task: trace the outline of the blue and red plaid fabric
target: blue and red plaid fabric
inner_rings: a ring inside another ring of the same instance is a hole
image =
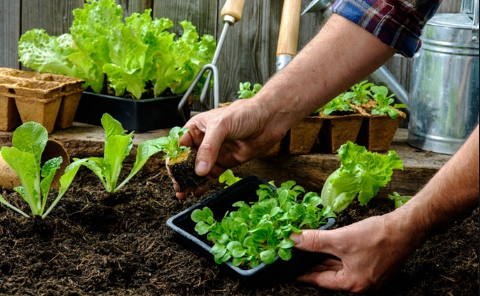
[[[332,7],[332,11],[344,17],[357,24],[378,38],[383,42],[407,57],[412,57],[418,51],[421,46],[420,36],[423,28],[428,20],[435,14],[442,0],[408,0],[404,1],[398,0],[337,0]]]

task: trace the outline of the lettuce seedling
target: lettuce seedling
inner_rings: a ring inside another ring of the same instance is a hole
[[[388,95],[388,89],[383,86],[372,86],[371,89],[374,93],[373,97],[378,104],[371,112],[372,115],[379,115],[383,116],[387,114],[393,119],[396,119],[398,116],[398,112],[397,108],[407,108],[406,104],[397,104],[392,107],[390,106],[394,101],[393,97],[395,96],[394,94]]]
[[[241,180],[241,178],[234,175],[232,170],[226,170],[223,174],[219,176],[219,181],[220,183],[224,183],[227,185],[223,188],[226,188],[232,185]]]
[[[298,186],[294,181],[289,181],[282,184],[280,188],[273,189],[269,186],[261,184],[257,191],[258,201],[250,205],[242,201],[233,204],[238,210],[226,214],[221,221],[216,221],[213,213],[207,206],[203,210],[197,209],[191,215],[192,220],[197,223],[195,229],[199,235],[207,234],[207,239],[215,244],[211,249],[217,264],[232,260],[233,266],[243,266],[247,268],[254,268],[263,262],[269,264],[273,263],[278,255],[281,259],[286,261],[290,260],[292,255],[290,250],[295,243],[288,237],[294,232],[299,233],[303,229],[315,229],[326,222],[327,218],[334,216],[330,207],[319,208],[323,200],[314,192],[305,193],[304,187]],[[302,202],[298,199],[301,194],[304,194]]]
[[[41,167],[41,157],[48,140],[48,135],[47,131],[42,125],[35,122],[27,122],[16,129],[13,135],[12,143],[14,147],[2,147],[1,152],[2,156],[5,161],[17,174],[22,186],[13,188],[28,204],[34,217],[39,215],[43,220],[56,205],[66,192],[79,169],[79,164],[70,164],[66,169],[64,174],[60,179],[60,188],[57,197],[51,204],[49,208],[45,211],[46,204],[51,184],[58,169],[63,161],[62,157],[58,157],[47,161]],[[24,216],[28,217],[30,216],[9,203],[0,195],[0,202]]]
[[[240,94],[239,98],[242,99],[246,99],[250,98],[254,96],[261,90],[262,86],[261,84],[254,84],[253,89],[251,88],[251,84],[250,82],[246,82],[244,83],[240,83],[239,85],[239,89],[238,94]]]
[[[326,104],[323,108],[323,114],[325,115],[329,115],[334,112],[337,111],[354,111],[351,105],[349,100],[355,95],[351,92],[346,92],[348,93],[343,93],[338,96]]]
[[[337,154],[340,158],[341,162],[340,168],[330,175],[327,179],[321,193],[321,197],[323,201],[323,205],[332,207],[333,212],[338,213],[344,210],[354,199],[358,194],[358,199],[361,205],[366,205],[378,192],[379,188],[385,187],[390,180],[394,169],[399,169],[403,170],[403,162],[397,155],[395,151],[389,151],[388,155],[383,155],[376,153],[368,152],[365,147],[356,145],[350,141],[340,147]]]
[[[160,138],[146,141],[138,145],[137,151],[136,160],[130,173],[121,184],[117,186],[118,180],[123,166],[122,164],[125,158],[129,155],[133,145],[132,139],[133,133],[125,134],[124,130],[121,124],[107,113],[102,116],[101,123],[105,130],[105,145],[103,158],[93,157],[85,159],[75,159],[75,163],[84,165],[92,171],[100,180],[108,193],[114,193],[123,187],[132,177],[136,175],[145,164],[151,156],[161,151],[164,143],[164,139]]]
[[[369,99],[372,95],[370,90],[368,89],[375,85],[373,84],[375,83],[366,83],[369,81],[365,80],[351,87],[354,96],[352,97],[351,101],[357,106],[368,102]]]
[[[414,197],[412,196],[401,196],[399,193],[395,192],[394,191],[393,195],[388,195],[388,197],[389,199],[394,201],[395,203],[395,209],[396,209],[402,206],[406,203],[411,199]]]

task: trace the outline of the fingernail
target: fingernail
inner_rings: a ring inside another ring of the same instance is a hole
[[[208,166],[206,162],[204,161],[199,161],[196,166],[195,170],[198,175],[205,175],[207,174]]]
[[[294,241],[295,245],[297,245],[301,244],[302,240],[302,234],[300,233],[294,233],[290,235],[290,239]]]

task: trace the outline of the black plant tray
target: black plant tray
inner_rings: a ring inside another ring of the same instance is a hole
[[[210,250],[212,246],[206,239],[206,235],[200,237],[194,229],[196,224],[191,218],[191,214],[194,210],[209,207],[216,216],[217,221],[223,218],[226,211],[233,211],[237,209],[231,206],[236,202],[242,200],[246,202],[259,201],[256,192],[260,184],[270,185],[263,180],[255,176],[249,176],[227,188],[216,193],[181,213],[174,216],[167,221],[167,225],[176,232],[176,240],[187,249],[214,262],[214,257]],[[251,270],[245,270],[239,267],[235,267],[229,262],[221,264],[221,268],[232,277],[239,280],[243,284],[253,288],[263,286],[267,286],[291,280],[317,265],[327,258],[327,254],[305,252],[296,249],[292,249],[292,259],[289,261],[284,261],[277,256],[276,260],[270,265],[263,263]],[[337,221],[333,218],[329,218],[326,224],[319,228],[323,230],[332,228]]]
[[[123,128],[129,131],[142,132],[165,128],[170,128],[176,126],[183,126],[185,123],[178,113],[178,106],[183,96],[175,96],[159,98],[136,100],[107,95],[84,91],[81,98],[74,120],[79,122],[96,125],[101,125],[101,118],[103,114],[108,113],[114,118],[122,123]],[[190,110],[188,104],[185,104],[183,111],[186,119],[190,119]]]

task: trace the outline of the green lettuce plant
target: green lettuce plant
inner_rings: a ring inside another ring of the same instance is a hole
[[[129,155],[133,145],[132,140],[133,133],[125,134],[122,124],[106,113],[102,116],[101,123],[105,130],[105,145],[103,158],[94,157],[83,159],[75,159],[74,164],[83,165],[90,169],[100,180],[108,193],[114,193],[121,189],[132,177],[136,175],[145,164],[151,156],[161,151],[164,144],[165,140],[161,138],[149,140],[145,141],[138,145],[136,159],[132,169],[129,174],[121,184],[117,186],[122,168],[124,159]]]
[[[383,116],[387,114],[393,119],[396,119],[398,116],[398,112],[397,108],[404,108],[408,107],[404,104],[395,104],[392,108],[391,104],[395,102],[393,98],[395,96],[394,94],[388,95],[388,89],[383,86],[372,86],[371,89],[373,93],[373,97],[378,104],[371,112],[372,115],[379,115]]]
[[[371,91],[368,89],[375,85],[373,84],[375,83],[370,83],[369,84],[367,80],[365,80],[351,87],[351,92],[353,93],[353,97],[351,98],[352,104],[353,102],[357,106],[368,102],[369,99],[372,95]]]
[[[239,98],[242,99],[246,99],[250,98],[254,96],[261,90],[262,86],[261,84],[254,84],[253,88],[253,90],[250,82],[239,83],[239,89],[238,94],[240,95]]]
[[[266,185],[260,185],[257,191],[258,201],[250,204],[240,201],[232,205],[239,210],[227,213],[221,221],[216,221],[213,213],[207,206],[203,210],[197,209],[191,215],[192,220],[197,223],[195,229],[199,235],[207,234],[207,239],[215,243],[212,250],[215,260],[218,264],[231,260],[234,266],[243,266],[250,269],[254,268],[263,262],[269,264],[273,263],[277,255],[284,261],[290,260],[292,255],[290,250],[294,244],[289,237],[292,232],[301,232],[301,229],[315,229],[326,222],[326,218],[334,216],[330,207],[319,208],[322,202],[321,198],[314,192],[305,193],[304,187],[298,186],[294,181],[287,181],[275,190]],[[302,201],[298,198],[304,193]]]
[[[395,151],[389,151],[388,155],[384,155],[367,151],[365,147],[356,145],[350,141],[340,147],[337,156],[339,156],[341,163],[340,168],[330,175],[327,179],[321,193],[321,197],[323,201],[323,205],[332,207],[333,212],[338,213],[344,210],[354,199],[357,195],[360,205],[366,205],[378,192],[379,188],[385,187],[390,180],[394,169],[398,169],[403,170],[403,162],[397,155]]]
[[[351,105],[349,100],[353,97],[353,93],[349,92],[345,93],[343,93],[338,96],[326,104],[323,108],[323,114],[325,115],[329,115],[334,112],[337,111],[353,111],[353,109]]]
[[[28,204],[33,216],[40,216],[43,220],[56,205],[64,195],[69,187],[79,169],[79,164],[72,163],[66,169],[64,174],[60,179],[60,188],[57,196],[46,211],[45,210],[51,184],[58,169],[63,161],[62,157],[54,158],[45,162],[43,166],[41,164],[41,157],[48,140],[48,134],[45,128],[40,124],[33,122],[27,122],[16,129],[13,135],[12,143],[13,147],[2,147],[1,152],[2,156],[5,161],[17,174],[22,186],[13,188]],[[0,194],[0,202],[22,215],[26,217],[30,217],[26,213],[9,203]]]
[[[142,14],[135,13],[123,20],[123,12],[121,6],[116,4],[114,0],[88,0],[83,9],[73,9],[74,20],[70,29],[71,34],[67,34],[57,37],[48,35],[44,30],[36,29],[27,32],[21,36],[19,43],[19,57],[23,65],[38,71],[77,77],[85,80],[85,87],[91,87],[95,93],[107,92],[104,86],[105,77],[117,96],[123,96],[127,91],[136,99],[140,99],[147,90],[147,85],[153,85],[154,96],[159,96],[168,88],[175,94],[180,94],[186,91],[204,65],[212,60],[217,44],[212,35],[204,35],[200,39],[195,27],[188,21],[180,22],[184,32],[180,38],[176,38],[174,33],[165,31],[173,27],[173,22],[165,18],[152,20],[150,8]],[[201,88],[203,79],[196,87]]]
[[[411,199],[414,197],[412,196],[401,196],[399,193],[395,192],[391,195],[387,195],[389,199],[394,201],[395,205],[395,209],[396,209],[402,206],[406,203]]]
[[[168,158],[171,160],[175,159],[185,151],[189,151],[191,147],[180,146],[179,141],[182,136],[190,129],[186,128],[182,128],[177,126],[171,129],[168,136],[166,137],[159,138],[157,142],[159,149],[165,153],[163,160]]]
[[[219,181],[220,183],[224,183],[227,185],[223,188],[226,188],[232,185],[241,180],[241,178],[234,175],[232,170],[228,169],[223,174],[219,176]]]

